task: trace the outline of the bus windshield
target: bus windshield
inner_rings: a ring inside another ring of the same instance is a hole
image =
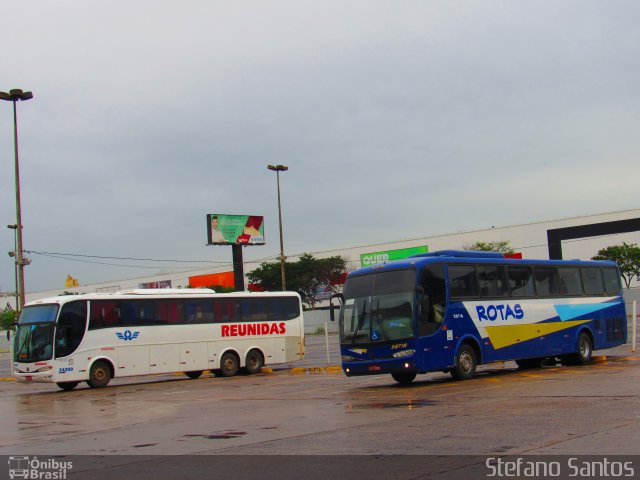
[[[14,341],[14,361],[26,363],[48,360],[52,359],[53,349],[53,337],[58,307],[57,305],[40,305],[31,307],[25,307],[20,316]]]
[[[352,277],[347,280],[344,291],[344,305],[340,314],[340,337],[341,343],[350,344],[367,344],[408,339],[414,337],[413,318],[413,308],[416,289],[416,270],[405,270],[389,271]]]

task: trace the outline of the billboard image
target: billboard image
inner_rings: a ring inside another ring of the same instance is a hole
[[[152,282],[140,283],[138,288],[143,289],[168,289],[172,288],[172,281],[170,280],[164,280],[160,281],[156,281]]]
[[[212,214],[207,214],[208,245],[262,245],[265,243],[264,236],[264,216],[242,215]]]

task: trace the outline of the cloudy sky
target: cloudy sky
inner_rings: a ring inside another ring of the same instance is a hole
[[[2,53],[0,91],[16,88],[33,91],[34,99],[18,105],[24,245],[34,263],[25,272],[28,292],[60,288],[69,273],[85,284],[231,262],[230,247],[206,247],[206,213],[264,214],[267,246],[244,249],[247,261],[275,256],[279,249],[275,174],[265,169],[268,163],[286,164],[291,169],[281,176],[286,252],[292,254],[639,207],[640,132],[640,4],[636,1],[401,1],[215,1],[67,1],[23,3],[12,14],[0,16]],[[0,215],[3,224],[15,223],[12,105],[3,101],[0,107]],[[13,263],[5,252],[0,257],[0,291],[13,291]],[[210,262],[206,263],[149,262],[85,257],[53,258],[43,252],[93,256]],[[13,232],[3,227],[0,241],[6,253],[14,248]]]

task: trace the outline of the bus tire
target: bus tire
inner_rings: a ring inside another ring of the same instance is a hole
[[[226,352],[221,359],[220,371],[223,376],[228,377],[234,376],[237,372],[239,368],[239,364],[238,357],[232,352]]]
[[[57,386],[60,388],[65,391],[70,391],[77,387],[80,382],[76,381],[72,381],[70,382],[57,382]]]
[[[103,361],[97,361],[91,365],[89,376],[89,380],[87,380],[87,384],[92,388],[102,388],[106,387],[109,383],[111,379],[111,371],[107,363]]]
[[[186,376],[190,379],[196,379],[200,377],[202,375],[203,371],[188,371],[190,372],[185,372]]]
[[[395,372],[391,373],[392,378],[397,382],[404,385],[409,384],[416,378],[417,372],[413,371],[403,371],[399,372]]]
[[[582,332],[578,338],[577,346],[577,350],[572,359],[576,365],[584,365],[590,363],[592,358],[593,350],[593,344],[590,336],[586,332]]]
[[[471,345],[467,344],[461,345],[455,358],[455,364],[450,373],[455,380],[465,380],[473,378],[475,375],[477,363],[477,359],[475,351]]]
[[[256,349],[251,349],[247,354],[245,361],[245,366],[246,370],[249,374],[253,374],[260,373],[263,365],[263,360],[261,352]]]

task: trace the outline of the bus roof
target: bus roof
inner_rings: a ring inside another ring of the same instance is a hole
[[[191,295],[193,294],[197,295],[202,294],[212,294],[216,293],[215,290],[207,288],[172,289],[168,288],[165,289],[161,288],[151,288],[149,289],[136,289],[122,290],[115,293],[114,295],[182,295],[187,294]]]
[[[414,255],[408,258],[425,257],[453,257],[457,258],[461,257],[466,258],[506,258],[502,253],[495,251],[476,251],[454,250],[442,250],[432,252]]]
[[[471,263],[534,265],[544,265],[607,266],[617,267],[616,263],[612,261],[572,260],[519,259],[505,257],[502,253],[498,252],[454,250],[442,250],[411,256],[405,259],[391,261],[386,263],[373,265],[360,268],[354,271],[350,272],[349,276],[375,272],[384,269],[420,268],[431,263]]]
[[[171,298],[179,299],[196,298],[247,298],[265,296],[271,297],[278,296],[295,296],[299,298],[301,296],[296,292],[289,291],[259,292],[251,292],[245,291],[241,292],[221,293],[215,293],[214,290],[203,288],[198,289],[187,288],[183,289],[138,289],[124,290],[113,293],[89,293],[53,296],[32,301],[27,303],[25,307],[30,306],[48,304],[59,304],[59,305],[78,300],[130,300],[144,298],[166,299]]]

